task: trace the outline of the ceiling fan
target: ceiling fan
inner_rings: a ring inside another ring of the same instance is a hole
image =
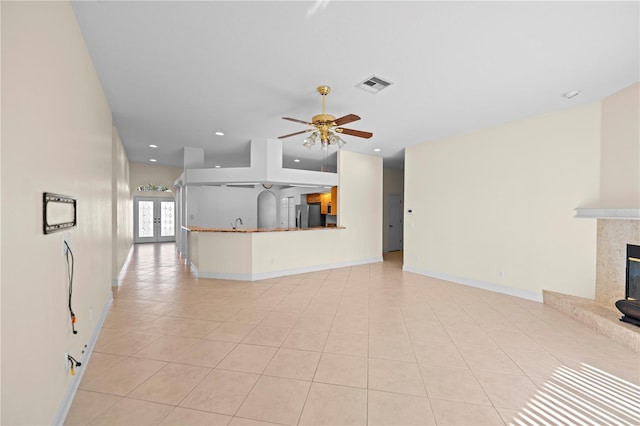
[[[319,138],[323,150],[327,149],[329,145],[338,144],[340,147],[346,143],[338,134],[344,134],[367,139],[372,137],[373,133],[339,127],[345,124],[360,120],[360,117],[354,114],[348,114],[337,119],[332,115],[325,113],[325,104],[326,96],[331,90],[329,86],[324,85],[318,87],[317,90],[322,97],[322,113],[318,115],[313,116],[311,122],[287,117],[283,117],[283,119],[312,126],[313,128],[281,136],[277,139],[282,139],[301,134],[308,133],[312,134],[304,141],[303,145],[310,149],[316,142]]]

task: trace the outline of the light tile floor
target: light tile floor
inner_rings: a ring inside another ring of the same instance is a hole
[[[268,424],[387,425],[445,424],[449,425],[538,424],[640,424],[640,361],[637,354],[542,304],[403,272],[401,253],[388,253],[382,263],[325,271],[254,282],[195,279],[174,252],[174,243],[135,245],[133,257],[121,286],[114,291],[114,301],[65,424],[262,425]]]

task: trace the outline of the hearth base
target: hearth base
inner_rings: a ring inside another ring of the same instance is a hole
[[[592,299],[587,299],[543,290],[544,304],[553,308],[579,321],[583,324],[591,328],[635,352],[640,353],[640,327],[620,321],[620,312],[614,306],[613,302],[609,305],[602,305]]]
[[[618,300],[615,304],[619,311],[623,313],[623,315],[620,319],[620,321],[640,326],[640,301],[634,300],[626,300]]]

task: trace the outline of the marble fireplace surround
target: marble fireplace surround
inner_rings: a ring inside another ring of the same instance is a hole
[[[640,245],[640,209],[577,209],[576,217],[597,219],[597,232],[596,277],[595,300],[587,299],[545,291],[543,293],[544,303],[557,309],[573,317],[617,342],[635,351],[640,353],[640,327],[618,321],[622,314],[615,308],[615,301],[625,298],[626,256],[626,244]]]
[[[626,254],[627,244],[640,245],[640,220],[621,220],[599,219],[597,226],[598,232],[597,241],[596,292],[595,299],[599,304],[613,306],[616,300],[624,299],[625,295],[626,261]]]

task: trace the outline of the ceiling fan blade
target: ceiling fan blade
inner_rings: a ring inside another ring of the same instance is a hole
[[[362,131],[344,128],[336,128],[335,130],[340,133],[368,139],[372,137],[374,133]]]
[[[300,131],[293,133],[277,137],[279,138],[277,139],[282,139],[297,135],[309,132],[310,131],[314,129],[309,129],[307,130]]]
[[[302,120],[286,117],[282,117],[283,119],[299,123],[309,125],[313,125],[312,123]]]
[[[360,117],[354,114],[348,114],[344,116],[339,118],[334,121],[335,125],[338,126],[356,121],[361,119]]]

